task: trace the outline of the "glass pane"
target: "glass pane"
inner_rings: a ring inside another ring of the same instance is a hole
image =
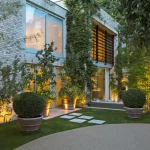
[[[26,5],[26,48],[28,48],[32,50],[40,50],[44,48],[45,42],[45,15],[42,11],[38,10],[35,8],[29,5]]]
[[[55,47],[57,48],[56,53],[61,54],[62,54],[62,21],[59,19],[52,16],[48,16],[48,43],[51,43],[53,40],[54,44],[54,48]]]
[[[56,105],[61,105],[62,103],[61,97],[60,99],[59,96],[59,92],[62,86],[62,83],[60,75],[62,69],[59,67],[56,68],[56,73],[57,75],[55,79],[57,80],[55,80],[56,82],[56,94],[57,98]]]
[[[105,94],[105,69],[97,69],[99,70],[95,73],[95,77],[92,79],[94,83],[94,87],[92,91],[92,99],[95,100],[104,100]]]

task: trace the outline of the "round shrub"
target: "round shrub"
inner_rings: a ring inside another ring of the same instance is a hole
[[[32,118],[37,117],[42,113],[44,106],[45,102],[43,98],[39,95],[35,93],[29,92],[25,92],[23,93],[22,93],[18,95],[14,98],[13,107],[15,112],[19,117],[24,118]]]
[[[123,104],[124,102],[125,107],[134,108],[143,108],[144,105],[146,101],[146,97],[144,93],[140,90],[135,88],[131,88],[133,89],[130,89],[124,93],[122,98],[123,100]]]

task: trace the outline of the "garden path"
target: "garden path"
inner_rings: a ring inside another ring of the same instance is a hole
[[[67,131],[54,134],[43,137],[28,143],[16,149],[17,150],[150,150],[150,136],[149,132],[150,128],[150,124],[111,124],[109,125],[102,125],[90,126],[82,128]]]

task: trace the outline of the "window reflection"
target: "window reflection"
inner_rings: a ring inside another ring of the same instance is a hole
[[[62,54],[62,33],[63,21],[53,16],[52,16],[45,12],[44,14],[44,12],[29,5],[26,5],[26,47],[30,53],[31,52],[36,50],[40,50],[44,48],[45,43],[51,43],[53,40],[54,44],[54,48],[55,46],[57,49],[55,52],[55,53],[60,54]]]
[[[44,13],[43,13],[40,11],[29,5],[27,5],[26,8],[26,48],[28,48],[36,50],[40,50],[44,48],[45,42],[45,17]]]
[[[52,40],[54,42],[54,46],[57,48],[56,53],[61,54],[62,54],[62,21],[58,19],[51,16],[49,16],[48,19],[48,34],[49,32],[48,36],[49,34],[48,39],[48,43],[51,43]]]

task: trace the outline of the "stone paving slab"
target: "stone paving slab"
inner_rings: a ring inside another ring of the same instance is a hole
[[[75,119],[77,118],[70,120],[70,122],[78,123],[82,123],[88,120],[80,119]]]
[[[71,113],[68,115],[77,116],[81,116],[83,114],[79,113]]]
[[[88,119],[86,120],[94,118],[93,116],[84,116],[84,115],[77,118],[82,119]]]
[[[75,116],[64,115],[59,118],[67,119],[71,119],[75,117]]]
[[[99,124],[99,125],[104,123],[106,121],[102,120],[97,120],[93,119],[93,120],[88,121],[88,123]]]

